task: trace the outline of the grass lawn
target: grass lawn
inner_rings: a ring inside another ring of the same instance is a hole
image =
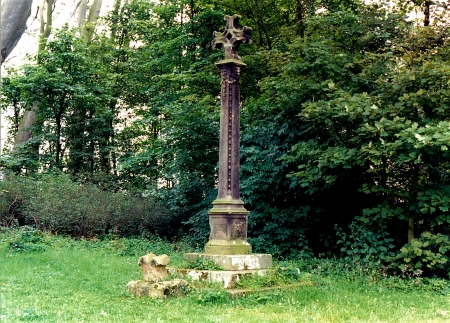
[[[33,251],[13,252],[6,250],[8,241],[3,237],[1,246],[0,285],[0,322],[184,322],[317,322],[450,322],[450,294],[416,288],[401,290],[366,283],[345,281],[346,279],[312,274],[312,284],[292,289],[251,294],[241,298],[232,299],[222,290],[205,291],[193,290],[186,296],[161,300],[153,300],[146,298],[135,298],[125,293],[125,285],[131,280],[141,279],[141,273],[136,256],[122,255],[110,248],[81,246],[77,242],[61,239],[53,245],[47,245],[44,251]]]

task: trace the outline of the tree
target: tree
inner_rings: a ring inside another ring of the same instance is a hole
[[[40,168],[57,168],[61,169],[66,166],[72,166],[71,172],[76,173],[81,169],[89,170],[89,166],[93,167],[94,152],[98,134],[104,126],[96,122],[96,118],[102,119],[100,105],[105,95],[97,88],[93,84],[94,77],[93,66],[84,50],[84,43],[65,27],[55,33],[55,37],[47,42],[46,47],[38,56],[39,64],[23,66],[21,71],[8,78],[8,85],[13,86],[6,94],[8,98],[18,101],[25,109],[39,101],[39,109],[35,110],[36,120],[25,130],[31,130],[33,134],[31,140],[16,144],[15,153],[18,160],[27,160],[26,155],[39,164]],[[79,147],[78,152],[74,147]]]
[[[449,28],[431,16],[429,27],[405,20],[403,12],[353,1],[264,1],[244,8],[231,1],[171,0],[155,3],[144,0],[117,1],[113,10],[103,21],[102,32],[85,40],[82,28],[74,32],[64,29],[48,40],[38,58],[39,64],[24,67],[5,81],[4,97],[16,108],[30,109],[38,100],[39,109],[31,140],[23,146],[23,159],[44,169],[54,166],[74,175],[95,180],[97,174],[106,175],[128,190],[155,197],[170,207],[172,215],[182,229],[192,229],[199,240],[207,235],[207,211],[215,194],[220,80],[215,64],[222,55],[211,48],[211,32],[223,29],[223,12],[247,14],[247,24],[255,28],[256,45],[243,48],[242,56],[246,65],[241,80],[241,195],[250,211],[249,232],[254,250],[282,256],[321,254],[338,254],[336,234],[364,232],[364,239],[392,236],[378,243],[382,248],[391,245],[391,238],[397,247],[424,231],[448,234],[449,212],[449,167],[448,143],[449,103],[448,98]],[[41,144],[40,155],[26,148],[36,143]]]
[[[379,20],[382,24],[371,24],[383,29],[384,33],[358,30],[365,25],[347,25],[352,21],[359,21],[357,16],[339,13],[318,19],[322,28],[318,36],[328,42],[298,44],[298,53],[304,51],[297,63],[292,62],[286,67],[290,71],[303,71],[309,65],[308,80],[296,80],[302,84],[300,90],[313,80],[321,82],[313,85],[317,89],[314,100],[304,101],[299,114],[305,128],[302,138],[283,159],[289,163],[298,163],[299,170],[295,172],[294,182],[305,190],[313,198],[319,201],[317,205],[332,223],[358,220],[368,225],[391,233],[399,243],[413,240],[415,230],[441,232],[450,220],[447,195],[449,188],[448,176],[449,158],[447,143],[450,138],[448,130],[449,121],[448,80],[448,30],[436,28],[432,31],[425,27],[406,26],[399,17]],[[315,47],[316,54],[321,49],[321,55],[308,56],[307,50]],[[334,212],[345,215],[346,220],[331,218]],[[397,234],[407,221],[407,234]],[[331,209],[324,208],[327,199]],[[340,39],[341,35],[347,35],[346,39]],[[310,27],[318,26],[313,22]],[[378,39],[371,36],[384,37]]]
[[[84,40],[87,44],[91,41],[95,30],[95,24],[100,14],[101,7],[104,0],[94,0],[91,4],[88,12],[88,16],[86,18],[88,0],[82,0],[79,5],[78,14],[78,23],[79,27],[83,34]],[[115,5],[120,5],[120,1],[116,1],[119,3]]]
[[[49,37],[52,31],[53,21],[53,11],[56,0],[42,0],[39,10],[40,24],[40,29],[38,54],[44,51]],[[36,113],[39,107],[38,100],[36,100],[31,107],[23,111],[23,116],[14,142],[16,147],[30,139],[32,134],[30,128],[36,123]],[[84,33],[84,38],[85,42],[88,42],[92,36],[95,27],[94,24],[96,21],[102,4],[102,0],[94,0],[94,2],[90,8],[87,23],[84,19],[81,23]],[[81,17],[83,12],[86,14],[86,7],[87,1],[84,1],[80,6],[80,13],[79,17]]]
[[[120,137],[128,143],[122,147],[134,147],[134,151],[129,151],[124,154],[121,171],[127,173],[130,178],[142,178],[149,192],[154,192],[165,199],[172,209],[174,215],[183,222],[205,206],[199,206],[209,191],[214,189],[214,183],[216,178],[214,169],[218,159],[218,114],[220,102],[217,98],[220,84],[219,74],[213,64],[214,60],[220,53],[212,52],[210,35],[212,30],[219,30],[223,24],[223,14],[220,9],[203,2],[168,1],[151,7],[151,15],[146,25],[129,19],[132,27],[127,29],[130,33],[139,28],[139,39],[132,39],[143,44],[136,49],[136,55],[131,56],[128,62],[130,77],[127,81],[130,89],[123,97],[125,102],[134,108],[136,119],[124,129]],[[136,144],[135,138],[141,138]]]
[[[428,230],[444,232],[449,219],[445,197],[448,189],[448,154],[439,144],[447,140],[445,126],[448,120],[446,76],[447,64],[448,28],[444,25],[424,28],[407,23],[396,13],[389,14],[381,8],[364,6],[353,11],[345,10],[320,14],[308,19],[304,37],[295,39],[286,52],[271,53],[265,56],[268,75],[258,82],[261,91],[244,103],[242,117],[242,192],[251,212],[249,226],[252,245],[274,252],[308,252],[308,246],[318,253],[333,252],[335,225],[345,228],[354,221],[362,230],[392,234],[399,246],[406,241],[407,224],[412,217],[418,233]],[[390,119],[390,135],[395,143],[390,149],[379,154],[386,154],[381,164],[371,164],[361,150],[366,144],[372,147],[386,138],[375,139],[362,130],[366,124],[377,124],[381,120]],[[418,135],[426,128],[444,141],[436,140],[433,148],[424,152],[417,146],[404,155],[392,149],[395,145],[409,146],[398,128],[406,122],[417,123]],[[396,154],[400,156],[421,156],[420,161],[412,159],[393,159]],[[415,107],[427,110],[428,114],[414,113]],[[413,99],[404,109],[404,96]],[[433,204],[433,209],[418,207],[420,203],[429,206]],[[423,93],[429,95],[430,102],[424,101]],[[394,111],[399,111],[395,115],[405,119],[394,120]],[[389,183],[382,194],[383,181]],[[409,93],[419,93],[422,99],[417,102],[417,95]]]
[[[31,8],[32,0],[4,0],[1,7],[1,14],[0,21],[1,25],[0,46],[1,57],[0,66],[4,62],[19,40],[26,29],[26,22],[31,13]]]
[[[449,9],[449,5],[448,1],[442,0],[433,1],[429,0],[414,0],[402,1],[394,0],[389,2],[393,3],[397,7],[399,11],[405,14],[410,14],[416,11],[420,11],[423,16],[422,22],[424,27],[429,27],[433,20],[433,24],[440,23],[448,24],[448,22],[445,18],[445,12]]]

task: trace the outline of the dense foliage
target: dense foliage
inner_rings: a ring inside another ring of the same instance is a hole
[[[163,1],[156,4],[146,0],[134,0],[128,2],[102,20],[102,31],[88,43],[76,31],[65,28],[57,32],[32,64],[10,72],[3,85],[3,106],[11,110],[11,139],[18,130],[23,110],[37,108],[37,119],[30,140],[6,151],[2,160],[3,168],[25,174],[65,172],[76,182],[88,181],[112,192],[122,192],[158,203],[158,209],[167,209],[168,221],[177,234],[190,234],[202,242],[209,233],[207,211],[215,195],[218,152],[219,73],[214,65],[223,54],[211,48],[211,32],[223,29],[223,14],[243,14],[242,24],[254,27],[254,45],[240,47],[240,53],[247,65],[241,81],[241,195],[251,213],[249,227],[250,241],[255,251],[269,252],[277,256],[339,255],[352,261],[381,265],[389,262],[401,268],[414,259],[413,269],[442,273],[449,272],[450,197],[450,55],[448,7],[442,2],[404,2],[387,7],[355,1],[258,1],[253,4],[233,1]],[[404,15],[414,7],[426,17],[415,20]]]
[[[113,192],[102,189],[91,182],[73,182],[66,174],[46,174],[44,175],[36,175],[25,178],[9,175],[0,183],[0,220],[3,226],[12,227],[30,225],[39,230],[77,237],[99,237],[114,236],[118,237],[151,236],[158,235],[162,237],[176,236],[179,232],[178,223],[175,218],[170,216],[169,208],[151,198],[132,196],[123,192]]]

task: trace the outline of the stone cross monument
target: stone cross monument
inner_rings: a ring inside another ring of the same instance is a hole
[[[209,241],[205,247],[205,254],[240,255],[249,254],[253,251],[247,240],[247,225],[249,212],[244,207],[244,202],[240,199],[239,186],[240,152],[239,146],[240,134],[240,76],[241,68],[245,66],[238,55],[238,49],[241,43],[251,43],[252,29],[247,27],[238,30],[239,15],[225,16],[226,28],[224,32],[214,32],[213,48],[224,47],[225,53],[225,58],[217,63],[221,73],[221,103],[219,157],[219,173],[218,198],[212,203],[213,207],[209,212],[209,219],[211,231]]]
[[[241,43],[251,43],[252,29],[247,27],[240,30],[238,24],[240,16],[225,16],[226,28],[224,32],[214,32],[213,47],[219,47],[223,46],[225,50],[225,58],[216,64],[221,72],[221,103],[219,157],[219,173],[218,196],[209,212],[210,234],[209,242],[205,245],[205,253],[187,253],[183,256],[189,261],[195,261],[197,257],[212,260],[226,271],[215,271],[208,274],[207,281],[222,281],[225,287],[230,288],[230,282],[235,281],[240,275],[255,274],[272,266],[272,256],[268,254],[253,254],[251,245],[247,242],[247,227],[249,211],[245,209],[239,193],[239,178],[240,156],[239,148],[240,132],[240,85],[239,81],[241,68],[245,66],[238,55],[238,49]]]

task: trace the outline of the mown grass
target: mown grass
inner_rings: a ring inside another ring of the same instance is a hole
[[[350,278],[344,275],[339,276],[315,270],[311,271],[312,284],[306,284],[300,287],[253,294],[232,300],[224,290],[191,290],[186,296],[161,300],[153,300],[146,298],[135,298],[124,292],[127,281],[141,279],[141,272],[133,251],[143,247],[152,247],[167,251],[177,262],[183,251],[176,246],[160,242],[151,244],[136,240],[130,243],[123,240],[100,242],[75,241],[71,239],[45,236],[22,246],[13,247],[12,251],[7,248],[14,238],[4,232],[1,237],[0,308],[1,322],[200,322],[403,322],[450,322],[450,293],[406,285],[410,287],[399,289],[383,283],[370,283],[370,280]],[[34,251],[31,246],[37,246]]]

